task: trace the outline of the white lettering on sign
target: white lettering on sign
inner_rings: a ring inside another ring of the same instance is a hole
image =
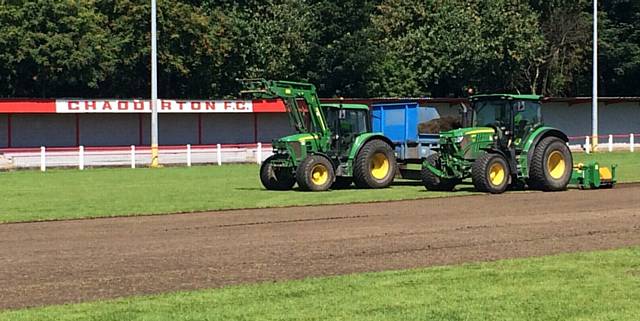
[[[151,106],[150,101],[146,100],[56,100],[56,113],[151,113]],[[157,109],[159,113],[249,113],[253,112],[253,103],[249,100],[217,100],[213,101],[197,100],[164,100],[158,99]]]

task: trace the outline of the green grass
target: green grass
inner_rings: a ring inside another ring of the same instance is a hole
[[[92,320],[96,321],[147,320],[334,320],[427,320],[450,321],[465,320],[554,321],[602,320],[637,321],[640,311],[640,247],[611,251],[571,254],[538,258],[499,261],[490,263],[342,276],[263,284],[129,298],[107,301],[0,312],[0,320]]]
[[[156,169],[102,168],[82,171],[66,169],[52,170],[43,173],[33,170],[0,173],[0,185],[3,189],[0,205],[0,223],[26,221],[151,214],[158,214],[244,208],[255,208],[397,200],[471,194],[471,185],[461,186],[461,190],[454,193],[428,192],[418,181],[398,181],[392,188],[380,190],[362,190],[356,189],[332,191],[321,193],[307,193],[295,191],[276,192],[264,190],[258,180],[258,165],[223,165],[225,166],[175,167]],[[619,163],[619,181],[640,181],[640,153],[605,153],[593,155],[575,154],[576,163],[591,158],[604,164]]]
[[[51,170],[44,173],[36,171],[21,171],[0,173],[0,186],[4,187],[0,201],[0,222],[8,222],[149,214],[157,214],[243,208],[258,208],[280,206],[290,206],[396,200],[443,196],[452,193],[429,192],[418,182],[408,181],[400,182],[391,188],[382,190],[366,190],[356,189],[331,191],[322,193],[310,193],[295,191],[265,191],[259,182],[257,165],[223,165],[225,166],[177,167],[154,169],[107,168],[84,170]],[[469,191],[461,191],[454,195],[468,195]]]

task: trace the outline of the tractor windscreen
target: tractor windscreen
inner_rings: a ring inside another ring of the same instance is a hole
[[[325,111],[328,125],[334,133],[339,133],[342,135],[358,135],[369,131],[367,111],[363,110],[332,108],[327,108]]]
[[[502,100],[486,100],[484,101],[479,101],[474,104],[474,126],[482,127],[487,126],[505,126],[509,124],[511,105],[510,101]]]

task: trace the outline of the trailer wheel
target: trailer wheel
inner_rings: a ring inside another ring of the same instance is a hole
[[[303,160],[298,167],[296,174],[296,180],[300,189],[306,191],[325,191],[329,189],[334,182],[335,176],[333,166],[327,158],[319,155],[310,155]]]
[[[568,184],[571,177],[573,162],[571,153],[568,147],[562,139],[552,136],[543,139],[535,148],[530,166],[529,185],[532,189],[537,189],[545,191],[557,191],[566,190]]]
[[[263,186],[268,190],[290,190],[296,182],[291,168],[276,167],[272,165],[273,160],[281,158],[283,156],[276,155],[272,155],[265,160],[262,164],[260,170],[260,179]]]
[[[505,158],[501,154],[485,153],[477,159],[474,162],[472,166],[472,179],[474,186],[477,191],[495,194],[503,193],[507,188],[509,184],[509,180],[510,176],[508,164]]]
[[[441,178],[436,175],[426,167],[424,165],[420,172],[421,179],[426,189],[432,191],[452,191],[459,182],[459,180],[447,179]],[[439,159],[439,154],[431,154],[426,158],[426,162],[435,167],[438,167]]]
[[[397,166],[395,156],[391,147],[385,142],[377,138],[366,143],[359,152],[355,160],[353,173],[354,181],[357,187],[362,188],[384,188],[389,186],[393,181],[395,177]]]

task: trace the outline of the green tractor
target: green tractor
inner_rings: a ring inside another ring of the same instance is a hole
[[[393,182],[397,168],[392,142],[381,133],[372,133],[370,127],[371,122],[368,106],[355,104],[331,104],[321,105],[317,96],[316,89],[312,84],[283,81],[242,80],[244,89],[240,93],[260,99],[283,99],[292,127],[298,132],[293,135],[282,137],[273,141],[273,155],[264,161],[260,170],[260,178],[264,187],[269,190],[290,190],[297,182],[299,189],[307,191],[323,191],[333,188],[344,188],[354,183],[359,188],[386,188]]]
[[[495,194],[504,192],[509,187],[523,188],[526,184],[529,188],[547,191],[556,191],[565,190],[572,176],[572,155],[567,145],[568,137],[558,129],[545,126],[542,122],[540,96],[532,95],[477,95],[470,98],[471,110],[466,112],[472,127],[462,128],[440,133],[439,146],[435,153],[426,158],[422,165],[421,176],[424,186],[429,190],[450,191],[464,179],[471,178],[476,190]]]

